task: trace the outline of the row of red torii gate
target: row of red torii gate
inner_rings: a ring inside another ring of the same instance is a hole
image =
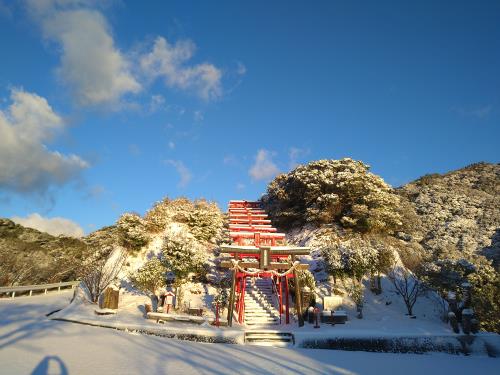
[[[299,326],[303,326],[301,287],[299,281],[298,272],[308,268],[308,264],[304,264],[297,260],[297,256],[309,254],[310,249],[306,247],[286,246],[285,234],[277,232],[259,202],[240,200],[231,200],[228,207],[229,215],[229,230],[232,244],[221,247],[221,252],[228,255],[221,263],[221,267],[230,268],[232,272],[232,280],[228,310],[228,325],[231,326],[234,320],[241,324],[245,323],[245,286],[248,278],[270,278],[273,283],[273,291],[277,296],[280,321],[286,324],[290,324],[290,305],[289,280],[294,277],[295,285],[295,308]]]

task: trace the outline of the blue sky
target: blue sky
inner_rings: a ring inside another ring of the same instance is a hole
[[[239,2],[43,0],[0,3],[0,47],[2,52],[0,78],[0,217],[16,217],[19,222],[89,231],[113,223],[122,212],[133,211],[143,214],[154,202],[166,196],[206,197],[225,207],[228,199],[255,199],[265,192],[267,182],[278,172],[286,172],[296,164],[318,159],[350,157],[366,162],[391,185],[398,186],[427,173],[444,172],[479,161],[500,162],[500,3],[496,1],[365,1],[272,1]]]

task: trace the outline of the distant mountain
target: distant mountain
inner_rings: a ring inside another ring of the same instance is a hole
[[[396,190],[400,195],[407,198],[415,208],[416,213],[420,219],[412,235],[423,247],[434,252],[451,246],[462,252],[476,252],[482,254],[495,261],[497,268],[500,263],[500,164],[482,163],[476,163],[461,169],[443,174],[432,174],[424,176]]]

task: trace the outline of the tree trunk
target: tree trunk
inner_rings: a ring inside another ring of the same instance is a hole
[[[378,290],[377,294],[381,294],[382,293],[381,278],[380,273],[377,273],[377,277],[376,275],[377,281],[377,292]]]

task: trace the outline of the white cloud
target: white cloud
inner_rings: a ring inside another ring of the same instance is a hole
[[[122,52],[116,45],[109,25],[104,15],[99,9],[108,6],[108,1],[90,0],[26,0],[27,8],[32,17],[41,27],[45,38],[60,45],[61,61],[57,72],[62,81],[71,88],[77,102],[82,105],[99,105],[110,104],[121,109],[124,103],[120,102],[124,95],[139,93],[147,83],[159,78],[163,79],[168,87],[191,92],[208,101],[222,96],[222,71],[213,64],[206,62],[195,64],[189,62],[195,53],[196,47],[192,41],[184,40],[171,44],[163,37],[157,36],[150,51],[144,54],[131,50],[129,54]],[[236,70],[239,75],[245,74],[247,68],[239,62]],[[152,106],[163,103],[154,103],[160,96],[153,97]]]
[[[64,128],[64,123],[61,117],[54,112],[44,97],[19,90],[12,90],[11,95],[12,104],[6,109],[0,111],[0,188],[11,190],[22,193],[29,192],[45,193],[53,185],[62,185],[78,177],[81,171],[88,167],[88,163],[76,155],[64,155],[56,151],[52,151],[47,148],[47,144]]]
[[[276,164],[272,161],[274,153],[263,149],[259,149],[255,158],[255,162],[251,168],[250,167],[249,173],[253,180],[268,180],[272,178],[277,175],[280,171]]]
[[[81,237],[84,235],[84,231],[78,224],[71,220],[61,217],[46,218],[37,213],[33,213],[25,217],[11,217],[12,221],[24,226],[36,229],[42,232],[45,232],[55,236],[62,235],[77,237]]]
[[[236,71],[238,75],[245,75],[247,71],[247,69],[245,65],[242,62],[238,61],[237,64],[237,69]]]
[[[469,109],[461,108],[454,108],[454,111],[458,113],[460,116],[467,117],[474,117],[479,119],[483,119],[488,117],[493,109],[491,105],[487,105],[489,106],[485,106],[474,108]]]
[[[197,110],[195,112],[194,110],[193,117],[195,122],[202,122],[204,119],[204,115],[203,111]]]
[[[152,51],[141,57],[140,61],[140,65],[144,73],[151,78],[163,77],[167,86],[177,88],[188,91],[193,91],[199,96],[205,100],[210,100],[218,98],[222,95],[221,82],[222,72],[212,64],[204,63],[189,66],[187,63],[193,56],[196,48],[195,44],[190,40],[179,41],[172,45],[163,37],[156,37]]]
[[[177,171],[180,177],[180,180],[178,184],[178,187],[182,188],[187,186],[191,180],[192,179],[192,175],[188,168],[186,167],[182,161],[178,160],[172,160],[170,159],[165,161],[167,164],[173,166]]]
[[[246,185],[242,183],[237,183],[236,188],[239,191],[241,191],[245,189],[246,187]]]
[[[311,151],[308,149],[303,149],[295,147],[291,147],[289,150],[289,169],[293,169],[299,164],[299,160],[304,157],[308,155]]]
[[[158,95],[152,95],[151,98],[149,108],[152,113],[156,112],[161,109],[165,109],[167,108],[165,105],[166,100],[165,99],[162,95],[156,94]]]
[[[239,162],[237,158],[233,155],[225,155],[223,159],[223,163],[226,165],[234,166],[239,164]]]
[[[169,141],[168,143],[168,147],[172,150],[175,149],[176,146],[174,142],[173,141]]]
[[[29,9],[34,17],[41,25],[45,37],[58,43],[61,47],[61,63],[57,70],[59,76],[71,89],[77,102],[82,105],[117,104],[122,96],[128,93],[138,93],[141,89],[141,85],[130,72],[130,64],[125,57],[116,47],[107,22],[103,15],[97,10],[84,8],[88,5],[94,5],[94,1],[60,0],[58,1],[28,1]]]

